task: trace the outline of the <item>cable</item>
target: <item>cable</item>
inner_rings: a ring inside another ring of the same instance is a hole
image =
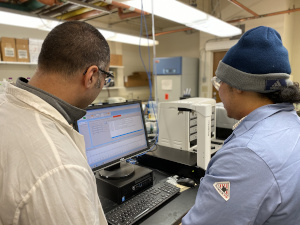
[[[153,0],[152,1],[152,18],[151,16],[152,20],[152,31],[153,47],[153,59],[157,58],[156,57],[156,52],[155,37],[155,33],[154,16],[154,7]],[[157,93],[157,74],[156,65],[154,61],[153,62],[153,72],[155,83],[155,102],[158,103],[157,96],[158,96]]]
[[[139,157],[144,155],[151,151],[152,151],[152,150],[155,151],[157,147],[156,144],[154,144],[149,148],[150,149],[140,154],[135,156],[135,157]],[[153,150],[153,149],[155,146],[155,149]]]
[[[51,27],[50,27],[46,24],[44,22],[42,17],[40,17],[42,16],[38,14],[38,16],[43,24],[46,28],[51,30],[53,28]]]
[[[153,104],[154,103],[150,104],[150,101],[153,99],[152,94],[152,84],[150,66],[151,68],[150,57],[150,51],[149,38],[146,20],[143,8],[143,0],[141,0],[141,13],[140,32],[139,53],[145,72],[146,71],[148,78],[150,93],[150,95],[148,99],[148,104],[149,108],[151,104],[156,124],[157,129],[156,136],[152,139],[155,140],[155,144],[157,144],[159,131],[158,124],[156,116],[156,110]],[[140,44],[143,31],[143,23],[144,21],[146,35],[148,42],[147,51],[148,49],[148,58],[149,68],[147,71],[141,52],[141,44]],[[155,39],[153,42],[153,47],[155,50]],[[152,22],[152,28],[154,28],[154,19]],[[153,0],[152,2],[152,11],[153,9]],[[156,103],[156,107],[157,109],[157,101]],[[152,35],[154,36],[154,32]],[[155,55],[155,51],[154,49],[154,53]],[[152,14],[153,16],[153,11]]]
[[[151,148],[151,152],[153,152],[157,150],[157,145],[153,144],[151,147],[155,146],[155,149]]]
[[[150,94],[149,98],[151,101],[152,97],[152,83],[151,78],[150,65],[151,67],[150,60],[150,50],[148,34],[147,25],[144,13],[143,6],[143,0],[141,0],[141,14],[140,31],[140,35],[139,50],[140,58],[142,62],[144,68],[147,74],[148,78],[149,86],[150,90]],[[149,69],[148,71],[143,60],[141,53],[141,41],[143,29],[143,21],[145,22],[146,38],[147,36],[148,44],[147,48],[148,50],[148,57]]]
[[[153,60],[154,59],[156,58],[156,53],[155,36],[155,32],[154,9],[154,1],[152,0],[152,17],[151,15],[152,21],[152,29],[153,47]],[[156,65],[154,61],[154,60],[153,61],[153,72],[155,84],[155,95],[156,109],[158,112],[158,104],[157,95],[158,97],[157,90],[157,76]],[[154,108],[153,109],[154,115],[156,123],[157,132],[156,133],[155,140],[155,144],[157,144],[159,132],[159,128],[157,120],[156,115]],[[153,105],[152,106],[153,108]]]

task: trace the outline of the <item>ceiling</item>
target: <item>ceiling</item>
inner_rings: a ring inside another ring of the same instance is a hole
[[[59,3],[56,1],[66,1],[64,0],[0,0],[0,7],[11,8],[19,11],[23,11],[43,17],[54,18],[60,20],[78,20],[85,21],[99,28],[107,29],[124,33],[136,35],[140,33],[141,21],[140,13],[131,12],[123,6],[123,7],[118,6],[118,3],[126,4],[126,0],[119,0],[111,1],[116,4],[108,4],[98,0],[88,0],[84,1],[76,0],[70,0],[64,3]],[[279,0],[236,0],[178,0],[225,21],[233,23],[238,21],[240,23],[246,19],[253,19],[266,16],[271,13],[289,10],[285,1]],[[193,30],[183,25],[155,16],[154,18],[155,34],[160,35],[177,31],[188,30],[192,32]],[[143,25],[146,20],[148,34],[152,34],[152,15],[145,15]],[[142,35],[147,33],[144,25]],[[86,7],[91,5],[94,9]]]

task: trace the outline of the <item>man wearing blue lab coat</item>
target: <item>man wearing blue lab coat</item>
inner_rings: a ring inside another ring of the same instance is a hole
[[[220,63],[216,71],[216,75],[212,80],[217,90],[229,117],[240,121],[234,126],[232,135],[228,137],[223,146],[210,161],[205,175],[200,184],[196,199],[195,204],[182,220],[183,225],[219,224],[234,225],[259,225],[263,224],[282,225],[291,225],[300,224],[300,121],[292,103],[300,103],[299,85],[289,80],[291,72],[287,50],[282,44],[281,38],[277,31],[271,28],[262,26],[247,31],[241,38],[237,44],[230,49]]]

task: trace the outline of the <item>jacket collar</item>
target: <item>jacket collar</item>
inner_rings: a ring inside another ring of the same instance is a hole
[[[73,141],[78,148],[82,155],[86,158],[84,137],[76,131],[74,130],[73,126],[69,124],[62,114],[58,112],[55,108],[42,99],[36,95],[8,83],[9,82],[2,82],[2,85],[0,85],[0,92],[4,91],[8,95],[12,95],[20,101],[20,103],[16,102],[14,104],[21,104],[22,108],[25,106],[21,103],[24,103],[29,107],[40,112],[60,125],[56,127],[61,130],[62,133],[66,132]],[[9,96],[6,97],[9,98]]]
[[[2,86],[6,93],[12,95],[24,103],[38,111],[54,119],[54,120],[58,121],[62,124],[70,126],[67,122],[66,120],[56,109],[36,95],[8,83],[9,82],[4,82],[3,81]]]
[[[20,77],[16,82],[16,86],[29,92],[39,97],[48,103],[52,106],[66,119],[69,124],[72,124],[82,117],[86,114],[86,111],[82,109],[76,107],[60,99],[53,95],[42,90],[32,86],[28,84],[28,80],[24,78]]]
[[[225,145],[233,136],[237,137],[240,136],[249,130],[258,123],[268,117],[278,112],[283,111],[291,111],[295,110],[293,104],[289,103],[279,103],[275,104],[271,104],[260,107],[256,109],[246,116],[245,119],[240,122],[240,123],[232,133],[224,142]]]

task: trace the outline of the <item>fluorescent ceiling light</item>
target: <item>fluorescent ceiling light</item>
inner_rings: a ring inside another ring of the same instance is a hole
[[[240,29],[225,22],[214,17],[210,16],[208,16],[208,19],[204,21],[201,21],[197,23],[186,24],[186,26],[208,33],[221,37],[227,37],[241,34],[241,29]]]
[[[30,28],[48,31],[52,30],[54,27],[62,23],[61,21],[45,19],[45,18],[36,17],[31,15],[25,15],[24,13],[20,14],[22,12],[18,13],[14,13],[10,12],[0,11],[0,24]],[[119,42],[129,44],[139,45],[144,46],[148,46],[148,44],[153,47],[153,40],[145,38],[141,38],[137,36],[127,35],[114,32],[100,29],[98,29],[106,39],[106,40],[111,41]],[[159,41],[155,41],[155,45],[157,45]]]
[[[115,41],[122,40],[123,43],[131,44],[135,44],[139,43],[142,46],[148,46],[149,43],[149,46],[153,46],[153,40],[130,35],[118,33],[115,33],[115,35],[111,37],[107,38],[107,40],[111,41]],[[155,45],[156,45],[160,42],[156,41],[155,40]]]
[[[154,8],[153,13],[158,16],[181,24],[192,23],[195,21],[203,20],[207,18],[207,14],[183,3],[173,0],[153,0],[153,4]],[[141,0],[130,0],[122,3],[130,6],[141,10]],[[152,0],[143,0],[143,8],[145,12],[152,13]]]
[[[45,19],[37,17],[27,16],[28,15],[17,14],[9,12],[0,11],[0,23],[3,24],[7,25],[24,27],[28,28],[32,28],[49,31],[59,24],[61,23],[58,21]]]
[[[238,35],[242,33],[241,29],[214,17],[193,7],[180,2],[176,0],[145,0],[143,2],[143,9],[145,12],[152,13],[152,1],[153,1],[153,14],[160,17],[191,27],[198,30],[218,36],[223,37],[233,36]],[[130,0],[122,3],[141,10],[141,0]]]
[[[115,36],[115,32],[105,30],[99,29],[97,30],[106,38],[104,39],[108,39],[107,40],[114,37]]]

